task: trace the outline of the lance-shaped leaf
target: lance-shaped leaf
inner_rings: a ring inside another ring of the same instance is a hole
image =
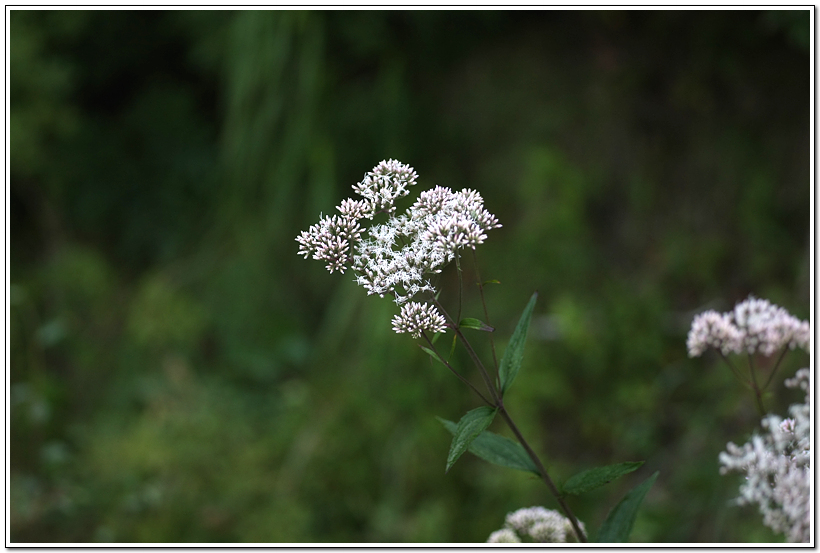
[[[466,413],[461,419],[457,425],[448,456],[446,468],[447,473],[457,460],[469,447],[473,442],[491,423],[497,411],[498,410],[484,406],[472,410]]]
[[[486,430],[476,438],[468,448],[469,452],[493,464],[527,472],[540,476],[538,469],[521,445],[507,438]],[[451,434],[455,434],[457,426],[454,422],[436,417]]]
[[[499,369],[499,375],[502,394],[509,388],[516,376],[522,363],[524,347],[532,314],[538,294],[539,293],[535,292],[524,310],[502,358]]]
[[[652,476],[626,494],[623,498],[610,512],[600,528],[597,542],[602,543],[623,543],[627,542],[636,518],[638,510],[646,494],[653,484],[659,473],[655,472]]]
[[[478,319],[474,318],[463,318],[459,323],[459,327],[463,328],[467,328],[489,332],[493,332],[494,328],[488,325],[482,321]]]
[[[446,365],[442,359],[436,354],[436,352],[431,349],[421,345],[418,346],[433,359],[441,363]]]
[[[577,474],[568,479],[562,486],[562,492],[565,494],[578,495],[600,487],[619,477],[634,471],[643,465],[643,460],[639,462],[627,462],[590,469]]]

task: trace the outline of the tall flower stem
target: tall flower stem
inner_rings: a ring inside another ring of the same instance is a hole
[[[783,347],[780,355],[771,371],[771,372],[767,380],[762,389],[766,390],[770,384],[785,355],[789,349],[788,345]]]
[[[503,400],[499,398],[497,408],[505,421],[540,472],[542,479],[556,499],[564,513],[569,520],[578,539],[582,543],[587,542],[587,538],[581,529],[576,517],[557,489],[547,472],[540,459],[532,449],[519,430],[503,404]]]
[[[458,276],[458,283],[459,287],[458,292],[458,308],[456,320],[455,322],[458,323],[461,321],[461,317],[463,300],[463,285],[462,270],[460,262],[460,256],[457,252],[455,258]]]
[[[477,282],[484,312],[486,325],[492,326],[489,315],[484,293],[484,283],[482,280],[477,259],[477,255],[474,248],[472,250],[473,261],[476,273]],[[493,335],[492,331],[489,336],[495,370],[496,384],[497,388],[500,389],[500,381],[499,368]]]
[[[494,403],[488,399],[468,380],[454,369],[447,360],[444,359],[435,347],[432,341],[423,330],[422,335],[427,342],[431,349],[442,363],[458,378],[469,387],[486,403],[490,406],[494,406]]]
[[[765,409],[763,404],[761,388],[758,385],[754,365],[753,358],[751,354],[748,355],[750,373],[752,381],[753,390],[755,394],[756,404],[758,411],[761,417],[765,415]]]
[[[434,352],[444,364],[489,405],[496,408],[528,455],[536,466],[542,479],[570,522],[579,542],[584,543],[587,539],[574,514],[554,484],[540,459],[523,436],[504,405],[500,390],[493,385],[485,368],[470,343],[455,325],[454,330],[484,379],[492,396],[492,403],[484,396],[468,381],[450,366],[436,349],[426,334],[422,334]],[[443,309],[439,306],[445,317],[450,318]],[[437,300],[433,300],[438,304]]]
[[[741,376],[739,372],[731,362],[719,348],[715,348],[715,350],[727,365],[730,369],[735,377],[745,386],[750,389],[753,389],[752,385],[748,382]]]
[[[434,296],[433,300],[440,311],[451,324],[458,338],[462,341],[470,356],[480,373],[494,402],[498,402],[500,395],[488,374],[480,359],[469,342],[460,330],[458,326],[458,322],[452,319]]]

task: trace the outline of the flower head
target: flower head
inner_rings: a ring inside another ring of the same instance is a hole
[[[759,353],[768,356],[787,346],[793,349],[797,346],[808,351],[810,329],[808,322],[802,321],[791,315],[784,309],[762,299],[751,297],[737,304],[732,311],[721,314],[711,310],[697,315],[693,321],[687,340],[687,346],[690,357],[697,357],[710,348],[719,349],[723,354],[734,353]]]
[[[344,273],[350,258],[349,252],[351,244],[359,239],[362,231],[356,219],[344,215],[338,216],[324,216],[318,224],[313,225],[306,231],[302,231],[296,239],[300,243],[299,254],[307,257],[312,254],[313,259],[328,261],[326,267],[331,274],[336,270]]]
[[[512,530],[508,528],[503,528],[494,532],[488,537],[487,543],[521,543],[521,540],[516,533]]]
[[[420,338],[422,331],[437,332],[444,332],[446,329],[446,321],[434,305],[411,302],[402,306],[400,314],[393,318],[393,328],[396,333],[409,333],[415,338]]]
[[[766,416],[760,423],[765,432],[761,435],[754,435],[744,446],[727,443],[727,451],[720,454],[721,474],[733,471],[745,473],[745,481],[741,484],[738,504],[758,504],[764,523],[776,532],[785,534],[789,542],[808,542],[811,536],[810,527],[811,517],[810,492],[811,428],[809,386],[809,369],[800,369],[794,378],[786,381],[787,387],[798,387],[807,393],[803,404],[792,405],[789,410],[791,418],[783,420],[775,415]]]
[[[404,214],[396,215],[395,200],[408,194],[408,188],[416,184],[417,174],[413,167],[392,159],[378,163],[353,189],[362,199],[344,199],[338,207],[339,215],[325,217],[298,236],[299,254],[326,262],[326,268],[331,272],[352,269],[356,275],[355,281],[365,289],[368,295],[391,295],[400,306],[422,292],[436,293],[430,278],[441,271],[465,247],[474,248],[486,240],[488,230],[501,227],[496,217],[484,208],[483,199],[476,190],[466,189],[456,192],[441,186],[422,192]],[[387,220],[364,228],[359,224],[366,219],[371,221],[378,213],[387,213]]]
[[[709,310],[700,314],[695,317],[688,335],[687,344],[690,357],[700,356],[705,350],[711,347],[719,350],[724,354],[738,350],[742,341],[742,335],[739,329],[733,325],[729,314],[720,314],[713,310]]]
[[[383,210],[390,212],[395,211],[394,200],[399,197],[406,196],[409,192],[406,187],[416,185],[417,174],[413,168],[396,160],[381,161],[372,171],[366,173],[362,181],[353,186],[353,190],[365,199],[371,208],[366,214],[371,219],[374,213]]]
[[[513,543],[521,542],[524,537],[528,538],[535,542],[542,543],[567,543],[577,541],[570,521],[558,512],[538,506],[528,508],[524,508],[510,513],[506,517],[504,527],[500,530],[493,532],[488,539],[488,543],[498,543],[502,542]],[[579,520],[579,525],[583,531],[585,526]]]

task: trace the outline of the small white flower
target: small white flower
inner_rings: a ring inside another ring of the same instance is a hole
[[[298,253],[306,258],[312,254],[313,259],[328,261],[326,267],[331,274],[337,269],[343,274],[350,259],[350,244],[359,240],[362,230],[356,220],[345,216],[334,216],[324,216],[320,222],[312,226],[306,231],[302,231],[296,240],[300,245]]]
[[[452,252],[468,246],[474,249],[476,245],[483,243],[486,236],[479,225],[472,219],[462,213],[455,213],[447,217],[441,217],[432,222],[425,234],[423,239],[435,243],[435,247],[446,252]]]
[[[396,160],[381,161],[371,172],[367,173],[362,181],[353,186],[354,191],[371,203],[374,212],[385,210],[392,213],[395,209],[394,203],[395,199],[408,194],[407,187],[416,184],[417,175],[414,169],[408,165],[403,164]],[[372,214],[368,215],[372,218]]]
[[[687,345],[690,357],[699,356],[710,347],[720,350],[724,355],[738,350],[742,341],[742,334],[732,323],[729,314],[720,314],[712,310],[710,310],[696,316],[692,324],[687,341]]]
[[[808,350],[810,331],[808,322],[801,321],[782,308],[762,299],[751,297],[737,304],[731,312],[720,314],[711,310],[697,315],[693,321],[687,340],[687,346],[690,357],[697,357],[710,348],[719,349],[723,354],[734,353],[759,353],[768,356],[787,346],[793,349],[797,347]]]
[[[800,369],[794,378],[786,381],[787,387],[798,387],[806,392],[804,403],[792,405],[789,410],[791,418],[782,420],[776,415],[769,415],[760,422],[765,431],[763,435],[754,435],[744,446],[727,443],[727,452],[720,453],[721,475],[733,471],[745,473],[746,478],[740,487],[739,504],[757,504],[764,523],[776,532],[784,534],[790,543],[807,543],[811,537],[810,527],[811,517],[810,493],[811,473],[811,445],[810,438],[811,428],[809,388],[809,369]]]
[[[521,542],[524,537],[528,538],[535,542],[542,543],[567,543],[577,541],[571,522],[557,511],[538,506],[523,508],[510,513],[506,516],[504,528],[491,534],[488,543],[499,543],[501,538],[505,539],[509,543]],[[584,525],[579,521],[580,528],[584,531]]]
[[[807,334],[808,326],[789,314],[785,309],[772,304],[766,300],[749,297],[748,299],[736,305],[733,314],[734,323],[743,335],[742,350],[747,353],[761,352],[765,355],[771,355],[784,346],[789,344],[792,348],[804,342],[803,333]]]
[[[435,188],[422,192],[416,201],[410,209],[411,218],[417,220],[422,219],[427,216],[434,215],[444,210],[445,206],[452,196],[452,191],[447,187],[436,186]]]
[[[341,213],[345,217],[356,220],[366,218],[372,219],[373,215],[373,207],[371,203],[366,200],[355,200],[348,198],[341,202],[341,203],[337,208]]]
[[[795,423],[794,419],[787,418],[783,420],[780,424],[780,430],[785,433],[794,434]]]
[[[504,528],[493,532],[488,538],[487,543],[521,543],[521,541],[514,531],[508,528]]]
[[[397,333],[409,333],[415,338],[420,338],[422,331],[437,332],[444,332],[446,329],[446,321],[434,305],[411,302],[402,306],[400,313],[393,318],[393,330]]]
[[[362,200],[344,199],[338,207],[340,216],[325,217],[295,238],[300,245],[299,255],[325,261],[327,270],[344,272],[350,265],[356,274],[355,281],[370,295],[375,294],[381,297],[390,294],[400,306],[420,293],[435,291],[429,279],[455,258],[459,249],[483,244],[488,230],[501,227],[496,218],[485,209],[481,195],[470,188],[456,192],[440,186],[422,193],[405,214],[395,215],[394,200],[408,194],[408,187],[415,185],[417,174],[412,167],[393,159],[381,162],[352,188]],[[370,226],[366,234],[358,222],[384,212],[388,214],[387,221]]]

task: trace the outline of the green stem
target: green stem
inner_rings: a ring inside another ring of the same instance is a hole
[[[722,352],[719,348],[715,348],[715,350],[729,367],[735,377],[745,386],[750,389],[753,389],[750,383],[743,379],[739,372],[730,361]]]
[[[752,354],[750,353],[748,356],[749,366],[751,378],[752,380],[753,390],[755,394],[756,404],[759,413],[761,417],[765,415],[765,409],[763,404],[761,391],[757,383]]]
[[[496,407],[528,455],[536,465],[543,480],[565,514],[570,521],[579,542],[583,543],[587,542],[587,538],[581,529],[576,517],[552,481],[540,459],[523,436],[504,406],[500,391],[500,385],[497,389],[493,384],[483,364],[467,339],[458,328],[458,324],[454,322],[453,326],[456,334],[462,342],[471,358],[481,374],[493,399],[493,403],[489,402],[475,387],[450,367],[449,363],[445,363],[462,381],[466,383],[486,402],[492,407]],[[445,317],[452,322],[451,318],[439,303],[437,298],[433,297],[434,302]],[[427,336],[423,334],[437,356],[444,361]]]
[[[477,256],[474,248],[472,251],[475,270],[483,308],[485,317],[485,321],[487,325],[492,326],[489,316],[484,294],[484,288],[477,260]],[[499,368],[496,351],[494,343],[493,333],[490,332],[489,337],[492,353],[495,371],[496,385],[500,391],[500,379]]]
[[[492,396],[494,401],[499,402],[501,397],[500,392],[495,387],[490,378],[488,373],[470,343],[457,327],[455,330],[457,334],[467,350],[470,356],[479,370],[481,375],[484,380],[486,385]]]
[[[498,400],[498,409],[505,421],[529,456],[536,465],[544,482],[557,501],[569,520],[580,543],[584,543],[588,540],[580,527],[576,517],[557,489],[547,472],[540,459],[532,449],[519,430],[507,411],[501,399]]]
[[[469,342],[460,330],[456,321],[455,323],[443,308],[436,298],[432,298],[438,308],[451,323],[456,334],[462,342],[467,350],[467,351],[480,373],[494,402],[497,402],[500,396],[492,382],[485,368]]]
[[[462,270],[460,264],[460,256],[457,252],[455,258],[458,276],[458,307],[456,321],[458,323],[460,323],[461,319],[463,296],[463,285]]]
[[[488,399],[468,380],[459,373],[450,365],[448,361],[444,359],[435,347],[432,341],[423,330],[422,335],[427,342],[431,349],[442,363],[457,377],[470,388],[486,403],[493,408],[494,404]]]
[[[780,355],[771,372],[767,380],[762,389],[766,390],[770,384],[775,374],[786,354],[789,348],[788,344],[783,347]]]

